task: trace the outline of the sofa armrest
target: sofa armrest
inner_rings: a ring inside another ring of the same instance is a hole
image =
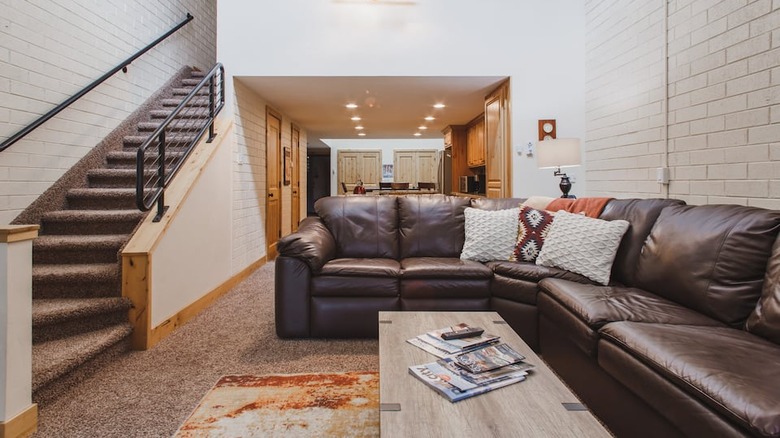
[[[309,266],[300,259],[281,256],[275,260],[275,285],[274,289],[275,297],[275,325],[277,335],[281,338],[304,338],[310,336],[310,317],[311,297],[310,288],[311,270]]]
[[[334,237],[319,218],[314,217],[310,217],[301,222],[298,231],[282,238],[278,241],[277,248],[280,256],[295,258],[300,259],[305,262],[314,273],[319,272],[323,265],[334,258],[336,254],[336,246]]]

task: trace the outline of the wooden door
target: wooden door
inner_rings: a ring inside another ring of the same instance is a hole
[[[360,180],[366,185],[378,187],[379,182],[381,178],[381,150],[339,150],[337,154],[337,193],[342,194],[347,193],[351,193],[357,181]],[[341,184],[342,182],[347,186],[347,192],[344,192]]]
[[[486,197],[491,198],[511,197],[511,182],[510,178],[511,172],[509,160],[508,117],[507,105],[508,87],[504,84],[486,98],[485,105],[485,120],[484,131],[486,162],[486,174],[487,184]]]
[[[300,212],[301,208],[300,201],[300,174],[302,166],[300,164],[300,131],[296,126],[292,126],[291,145],[292,150],[291,153],[292,171],[291,180],[291,218],[292,224],[291,228],[292,232],[297,231],[300,220]]]
[[[281,187],[282,183],[281,166],[281,117],[267,108],[266,133],[266,161],[267,165],[266,174],[267,181],[266,218],[266,233],[267,255],[268,260],[275,258],[277,254],[276,246],[281,234]]]
[[[394,151],[394,157],[393,182],[402,183],[408,183],[412,185],[416,184],[416,177],[417,169],[416,156],[414,152],[405,150],[403,151]]]
[[[417,176],[416,181],[412,184],[416,185],[419,182],[431,182],[438,183],[438,156],[437,151],[432,150],[430,151],[417,151]]]

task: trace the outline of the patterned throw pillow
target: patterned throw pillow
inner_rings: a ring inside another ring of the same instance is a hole
[[[519,208],[492,211],[473,208],[464,209],[465,221],[465,240],[460,259],[484,262],[495,260],[507,260],[512,253],[515,243],[517,228],[517,219],[519,212]]]
[[[524,205],[520,210],[518,218],[517,235],[516,245],[510,260],[513,261],[535,262],[539,253],[541,250],[554,218],[553,214],[549,212],[532,208]]]
[[[548,233],[543,247],[536,261],[537,265],[560,268],[583,275],[600,284],[605,285],[609,283],[612,265],[623,236],[629,226],[629,222],[622,220],[606,221],[560,210],[555,215],[555,219]]]

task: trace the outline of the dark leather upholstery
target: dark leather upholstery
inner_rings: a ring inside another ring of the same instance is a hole
[[[762,295],[755,309],[746,322],[746,329],[751,332],[759,335],[775,343],[780,344],[780,236],[775,242],[773,249],[772,256],[768,263],[767,270],[764,281]]]
[[[441,278],[456,279],[465,278],[488,279],[492,277],[492,272],[490,268],[478,262],[456,258],[430,257],[414,257],[401,260],[400,264],[402,271],[402,276],[404,279],[417,278]]]
[[[276,329],[277,335],[282,338],[308,337],[310,333],[309,326],[310,308],[309,285],[311,274],[311,269],[305,262],[300,259],[290,257],[278,256],[275,262],[275,321],[284,323],[276,323]]]
[[[661,324],[624,323],[607,324],[602,331],[603,339],[618,346],[623,351],[644,363],[663,378],[706,405],[758,436],[777,436],[780,432],[780,365],[780,346],[743,331],[722,327],[681,326]]]
[[[392,277],[364,276],[337,276],[319,275],[311,278],[310,294],[312,297],[319,296],[342,297],[398,297],[400,293],[400,283],[398,278]]]
[[[526,262],[493,261],[486,264],[489,267],[496,273],[506,277],[530,281],[538,282],[546,278],[558,278],[581,283],[593,284],[593,281],[579,274],[557,268],[544,266]]]
[[[421,257],[446,257],[459,258],[465,239],[464,225],[465,221],[464,211],[469,205],[469,198],[440,195],[415,195],[398,197],[398,204],[400,247],[400,258]]]
[[[311,331],[319,337],[334,338],[376,338],[378,334],[378,312],[400,310],[400,302],[398,297],[367,298],[363,297],[311,297]]]
[[[522,280],[504,276],[498,273],[494,273],[490,287],[492,297],[498,297],[515,302],[527,304],[535,306],[537,299],[538,287],[536,281]]]
[[[277,250],[281,256],[294,257],[305,261],[314,272],[318,272],[324,264],[335,257],[336,251],[335,241],[332,235],[319,218],[313,217],[308,217],[301,222],[299,226],[298,232],[282,237],[277,244]]]
[[[648,235],[662,209],[671,205],[684,205],[683,201],[672,199],[612,199],[607,204],[599,217],[605,220],[627,220],[631,225],[623,237],[615,259],[610,280],[627,286],[635,286],[635,272],[641,250]]]
[[[315,202],[315,210],[333,236],[336,244],[336,258],[383,258],[398,259],[398,212],[395,196],[337,196],[321,198]]]
[[[393,259],[377,258],[341,258],[330,261],[322,267],[320,274],[323,275],[348,276],[365,276],[388,277],[397,278],[401,276],[401,266],[399,262]]]
[[[701,206],[669,206],[662,211],[651,231],[639,260],[636,278],[637,286],[736,327],[741,326],[754,308],[760,295],[768,258],[780,227],[780,212],[736,205],[705,205]]]

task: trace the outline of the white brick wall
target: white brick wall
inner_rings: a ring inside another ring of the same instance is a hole
[[[27,0],[0,0],[2,11],[0,18],[0,141],[4,140],[100,76],[183,20],[188,12],[196,17],[193,21],[129,66],[128,74],[118,73],[22,140],[0,154],[0,223],[8,223],[171,77],[179,68],[189,65],[208,70],[215,62],[216,42],[216,2],[207,0],[174,0],[163,2],[136,0]]]
[[[233,193],[233,255],[232,272],[237,273],[267,254],[265,234],[266,200],[267,195],[266,184],[266,102],[252,90],[238,80],[233,81],[235,131]],[[303,127],[298,125],[300,131],[301,157],[302,163],[297,167],[301,180],[301,218],[306,217],[306,144],[307,134]],[[291,185],[282,185],[282,236],[291,233]],[[291,137],[292,121],[282,113],[282,148],[291,146]]]
[[[660,137],[661,157],[666,149],[671,175],[668,195],[696,204],[732,203],[780,209],[780,55],[780,2],[767,0],[669,0],[668,5],[668,146]],[[588,35],[588,142],[586,156],[588,167],[588,186],[594,194],[616,196],[665,194],[662,187],[654,182],[653,166],[634,165],[635,148],[619,135],[622,131],[640,132],[657,126],[649,122],[645,127],[632,118],[638,108],[647,105],[647,95],[663,91],[664,83],[649,83],[644,79],[649,75],[663,76],[663,46],[655,44],[663,39],[663,27],[651,26],[663,19],[664,0],[654,0],[640,7],[637,1],[591,0],[587,7]],[[643,183],[648,192],[636,191],[622,179],[599,171],[606,169],[619,169],[620,164]],[[618,103],[599,104],[622,91],[624,98]],[[648,48],[654,52],[653,62],[649,64],[640,56]],[[627,50],[602,50],[604,46],[618,46]],[[604,129],[611,122],[611,133]],[[648,28],[652,33],[641,35]]]

